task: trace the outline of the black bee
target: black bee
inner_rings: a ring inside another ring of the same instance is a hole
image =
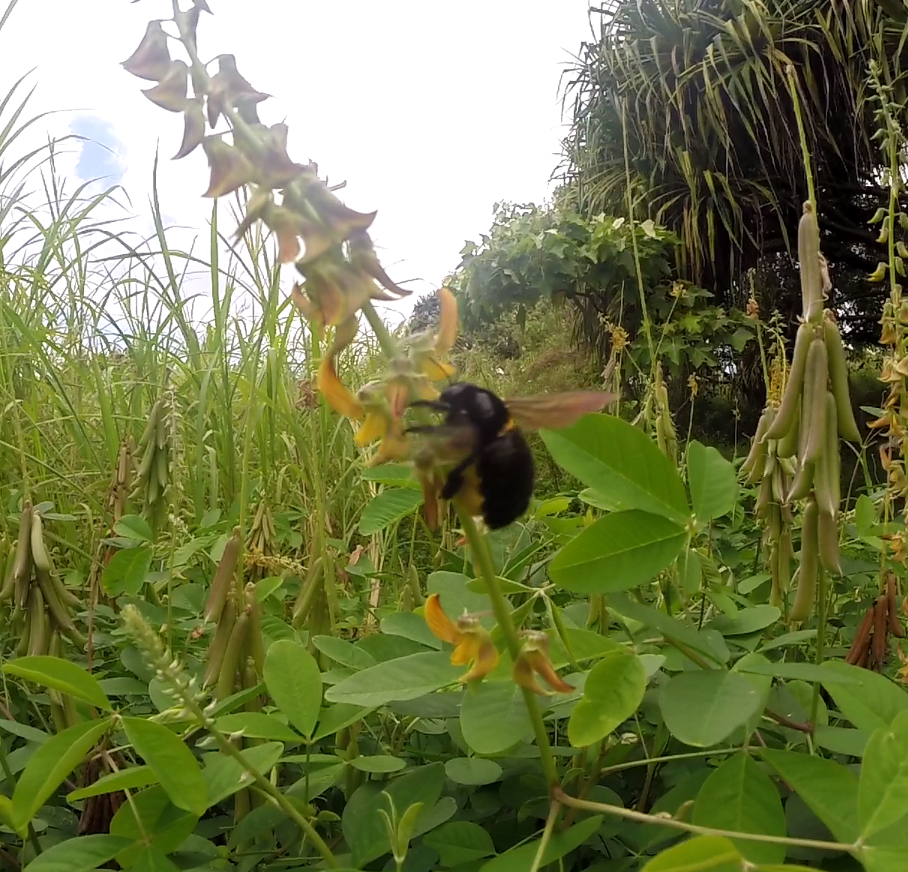
[[[410,405],[430,408],[445,415],[444,424],[438,426],[420,425],[408,428],[408,432],[423,433],[438,437],[446,458],[457,462],[448,472],[438,496],[445,500],[456,499],[472,515],[481,515],[489,529],[501,529],[520,517],[528,509],[534,486],[534,467],[530,448],[518,425],[527,429],[567,427],[587,412],[598,411],[614,399],[614,395],[595,392],[577,392],[503,400],[490,391],[469,383],[456,383],[445,389],[436,401],[418,400]]]

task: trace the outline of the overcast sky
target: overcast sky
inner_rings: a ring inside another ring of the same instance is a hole
[[[388,271],[398,280],[419,279],[418,291],[432,290],[457,264],[462,245],[488,228],[495,201],[540,202],[548,195],[563,133],[559,87],[561,73],[590,33],[587,0],[459,0],[455,3],[412,0],[208,0],[214,15],[201,18],[200,51],[204,59],[225,51],[236,55],[240,70],[258,89],[273,95],[260,112],[266,122],[286,120],[290,129],[290,153],[297,161],[315,160],[330,182],[348,181],[342,197],[355,209],[379,212],[372,233]],[[139,221],[145,222],[154,151],[159,142],[162,158],[169,158],[179,146],[183,121],[149,103],[139,92],[149,84],[130,76],[118,65],[137,45],[148,18],[168,16],[169,0],[22,0],[0,34],[3,85],[37,65],[33,78],[38,87],[31,111],[64,110],[36,125],[35,133],[58,135],[70,130],[100,142],[105,147],[86,145],[62,162],[66,171],[83,179],[105,176],[124,185]],[[208,183],[203,154],[200,150],[181,162],[162,161],[159,184],[166,219],[203,234],[211,204],[200,197]]]

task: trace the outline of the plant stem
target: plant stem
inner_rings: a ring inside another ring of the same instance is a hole
[[[366,302],[361,308],[383,352],[389,360],[393,360],[398,354],[398,350],[397,345],[384,323],[370,302]]]
[[[486,583],[495,616],[513,662],[515,662],[520,653],[521,647],[511,616],[508,602],[501,591],[485,537],[480,534],[471,516],[467,513],[458,510],[460,521],[473,556],[474,564],[478,567],[480,575]],[[547,781],[552,789],[557,789],[559,782],[558,775],[547,732],[535,693],[525,688],[521,688],[529,716],[533,726],[537,744],[540,752],[540,761]]]
[[[588,811],[599,812],[642,823],[659,825],[699,835],[717,836],[750,841],[850,853],[856,849],[855,845],[818,840],[733,831],[695,825],[666,816],[649,814],[608,804],[574,798],[556,789],[553,797],[563,805]]]
[[[828,581],[825,569],[819,566],[817,600],[819,608],[815,663],[821,666],[825,655],[825,636],[828,613],[827,603],[828,595]],[[816,726],[820,692],[820,683],[814,683],[810,720],[811,725]]]
[[[549,813],[543,833],[532,864],[528,872],[538,872],[545,851],[549,841],[559,814],[561,807],[560,802],[554,801],[551,804]]]

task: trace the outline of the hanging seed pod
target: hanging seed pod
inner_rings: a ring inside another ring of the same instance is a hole
[[[796,409],[793,422],[787,433],[776,442],[776,456],[781,459],[794,458],[797,454],[799,443],[799,439],[801,419],[801,398],[799,397],[796,404]]]
[[[776,440],[783,439],[794,424],[798,405],[804,386],[807,361],[810,347],[816,332],[812,325],[805,323],[800,325],[797,332],[790,371],[781,403],[765,435],[765,439]]]
[[[809,322],[817,324],[822,317],[824,296],[824,286],[820,247],[819,229],[816,216],[810,203],[805,201],[798,229],[798,249],[801,285],[803,318]]]
[[[249,622],[248,616],[244,611],[239,614],[231,632],[223,658],[215,689],[214,698],[220,702],[232,695],[237,682],[238,672],[244,651],[246,634]]]
[[[246,611],[249,616],[249,625],[247,629],[247,652],[259,676],[263,675],[265,656],[264,642],[261,619],[261,606],[258,601],[255,583],[250,582],[245,585],[244,594]]]
[[[871,646],[871,667],[876,671],[882,671],[888,654],[888,629],[889,625],[888,608],[888,600],[885,593],[879,596],[875,604],[873,631]]]
[[[818,338],[811,342],[805,375],[803,402],[809,411],[806,420],[808,424],[805,453],[802,462],[807,463],[816,463],[821,457],[825,443],[826,422],[825,417],[825,406],[826,386],[828,379],[828,358],[825,342]]]
[[[761,415],[748,453],[740,468],[741,472],[748,475],[747,484],[752,485],[757,483],[762,477],[767,448],[766,443],[763,438],[774,417],[774,410],[768,406]]]
[[[211,639],[209,646],[206,670],[203,677],[202,686],[207,688],[215,684],[220,674],[226,649],[236,620],[236,608],[232,596],[223,609],[214,634]]]
[[[827,391],[825,399],[825,425],[826,445],[820,461],[816,464],[814,482],[815,495],[821,513],[836,518],[839,507],[838,490],[839,462],[839,450],[836,429],[836,412],[835,401],[831,393]]]
[[[867,610],[859,626],[851,647],[845,659],[845,662],[852,665],[857,665],[863,656],[866,656],[869,646],[871,634],[874,625],[875,615],[875,605],[871,605]]]
[[[204,611],[204,620],[217,622],[229,595],[232,585],[241,549],[241,535],[239,527],[235,527],[225,545],[210,588]]]
[[[811,499],[807,502],[803,516],[800,567],[798,573],[798,582],[796,594],[789,616],[790,622],[804,622],[811,616],[815,602],[818,571],[818,508],[815,500]]]
[[[835,517],[819,512],[818,517],[818,544],[821,564],[826,571],[838,575],[842,574],[840,562],[839,537],[838,528]]]
[[[847,441],[858,443],[862,442],[855,418],[849,394],[846,358],[841,335],[838,326],[827,316],[823,324],[828,356],[828,369],[837,411],[837,429],[840,436]]]

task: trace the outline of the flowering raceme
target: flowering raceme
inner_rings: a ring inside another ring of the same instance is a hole
[[[408,354],[392,361],[384,378],[367,384],[354,395],[341,381],[336,368],[336,355],[354,339],[357,326],[355,315],[340,323],[331,347],[319,366],[317,386],[332,409],[342,416],[362,422],[355,436],[356,444],[363,446],[381,440],[375,463],[404,458],[408,453],[408,447],[403,431],[403,414],[411,398],[434,399],[439,395],[431,381],[450,377],[455,370],[445,361],[457,335],[457,302],[449,289],[443,288],[438,291],[441,312],[437,333],[429,331],[411,335],[407,340]]]

